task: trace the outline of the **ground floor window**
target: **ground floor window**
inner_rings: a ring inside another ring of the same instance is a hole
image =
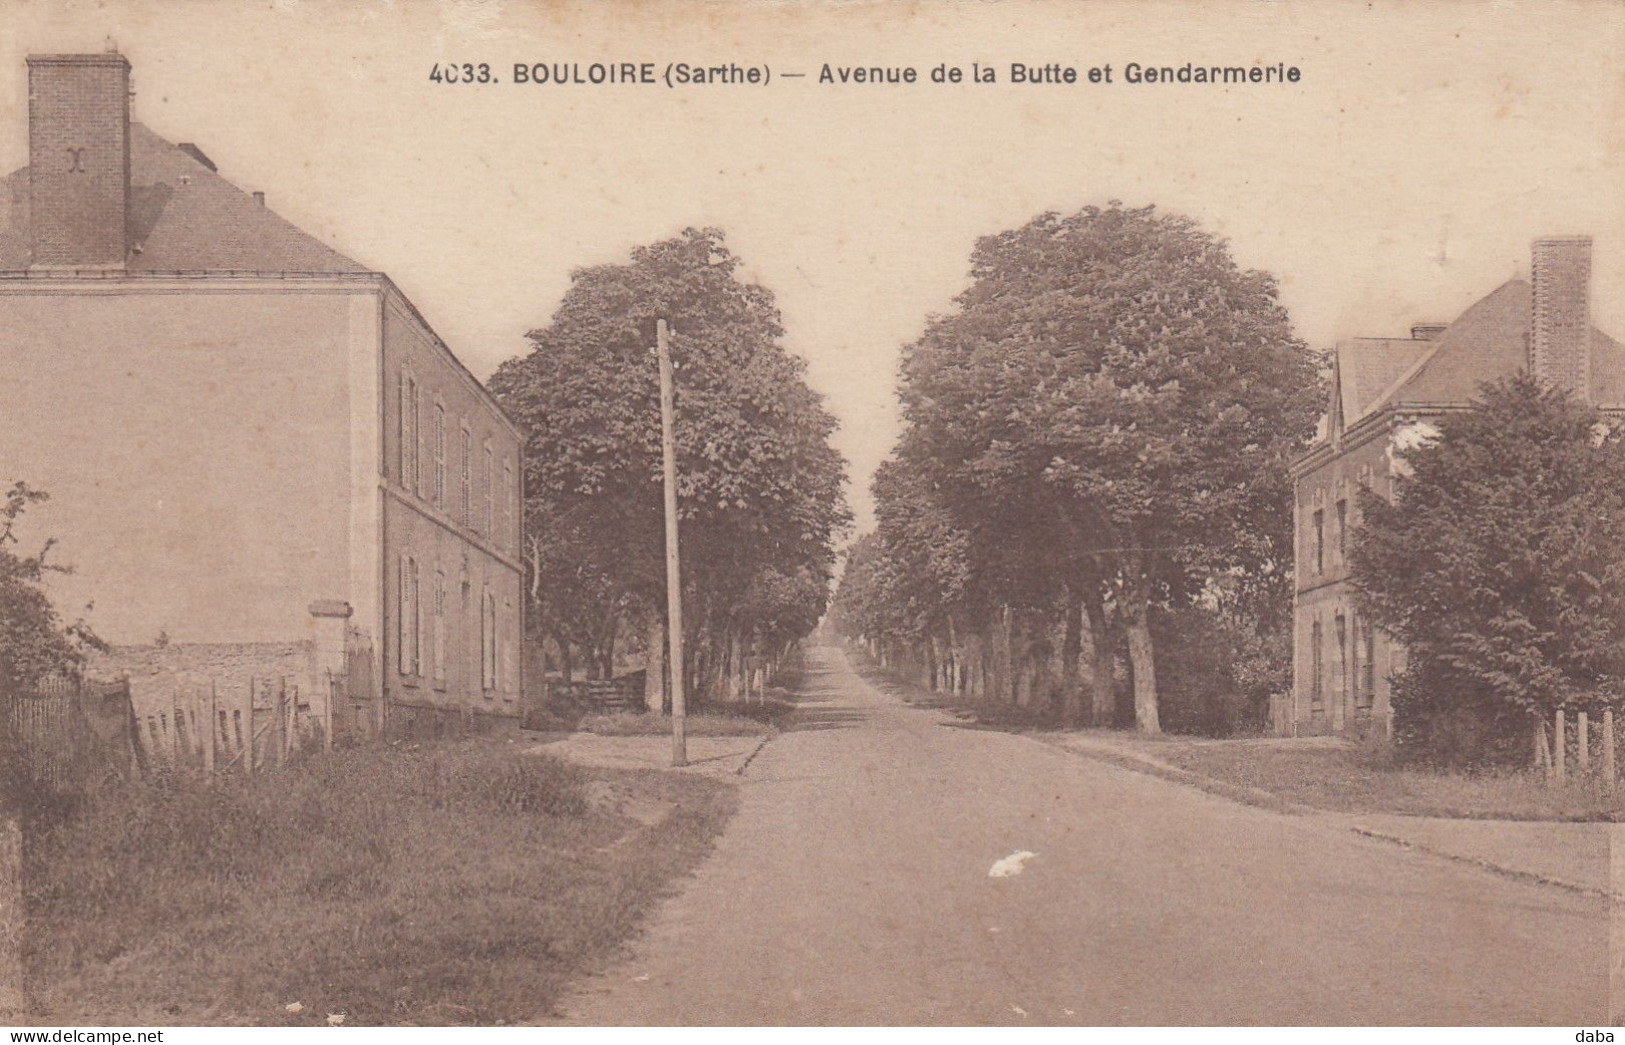
[[[1362,661],[1360,669],[1359,703],[1363,708],[1374,708],[1375,696],[1375,637],[1374,630],[1369,623],[1364,623],[1361,629],[1362,649]]]
[[[434,678],[441,683],[447,678],[446,662],[446,593],[445,574],[441,569],[435,571],[432,607],[433,619],[433,641],[432,649]]]
[[[1352,694],[1353,674],[1350,669],[1350,648],[1347,618],[1339,612],[1334,618],[1334,633],[1337,650],[1337,660],[1336,698],[1344,709],[1349,705]]]
[[[1323,631],[1320,621],[1315,621],[1311,626],[1310,649],[1310,694],[1312,709],[1319,712],[1323,701]]]
[[[497,689],[497,617],[496,601],[493,594],[486,592],[482,601],[482,688],[488,692]]]
[[[416,675],[420,673],[421,661],[421,629],[418,565],[414,557],[409,554],[402,554],[399,565],[397,622],[398,620],[398,660],[400,673],[404,675]]]

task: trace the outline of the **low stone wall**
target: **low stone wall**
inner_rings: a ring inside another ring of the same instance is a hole
[[[519,708],[514,708],[502,713],[466,709],[391,704],[387,711],[386,733],[390,740],[439,739],[478,735],[517,733],[520,727]]]
[[[115,647],[106,653],[93,654],[87,665],[87,673],[96,678],[129,677],[132,705],[139,716],[174,706],[176,695],[187,696],[205,689],[212,683],[223,702],[240,701],[253,679],[290,677],[301,689],[301,701],[310,699],[306,691],[314,675],[315,651],[312,641],[274,643],[145,645]]]

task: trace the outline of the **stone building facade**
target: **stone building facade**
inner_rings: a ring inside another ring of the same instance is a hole
[[[67,617],[82,616],[143,674],[163,675],[224,662],[291,664],[288,643],[308,650],[307,688],[343,665],[344,651],[373,650],[375,696],[402,729],[436,715],[518,717],[520,688],[519,432],[390,278],[353,262],[277,216],[260,193],[243,193],[194,144],[172,144],[130,119],[130,66],[120,54],[35,56],[28,59],[30,165],[0,182],[0,406],[1,481],[23,480],[51,496],[25,517],[27,535],[52,536],[73,573],[53,580],[53,596]]]
[[[1405,669],[1404,649],[1360,616],[1349,577],[1347,552],[1351,530],[1359,525],[1358,490],[1363,486],[1390,497],[1399,467],[1396,452],[1436,433],[1432,423],[1444,414],[1469,407],[1483,383],[1527,370],[1543,382],[1566,388],[1603,409],[1625,411],[1625,348],[1590,323],[1590,237],[1540,239],[1533,245],[1530,281],[1512,279],[1467,309],[1451,324],[1417,324],[1406,339],[1359,338],[1338,343],[1334,352],[1331,396],[1321,438],[1294,466],[1295,572],[1293,691],[1275,715],[1275,730],[1288,735],[1331,733],[1386,736],[1390,728],[1390,678]]]

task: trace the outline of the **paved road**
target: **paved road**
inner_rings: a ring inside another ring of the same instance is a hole
[[[1009,734],[959,728],[946,715],[907,707],[856,677],[839,651],[815,650],[799,724],[764,748],[743,777],[742,806],[714,855],[681,895],[665,905],[631,957],[563,1002],[568,1021],[589,1024],[1600,1024],[1606,1011],[1607,921],[1603,901],[1498,877],[1329,829],[1313,820],[1257,810]],[[1038,854],[1014,877],[989,878],[993,862],[1021,849]]]

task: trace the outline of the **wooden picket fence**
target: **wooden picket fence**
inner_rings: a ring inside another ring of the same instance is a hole
[[[0,747],[6,749],[6,757],[15,759],[26,777],[38,787],[61,795],[92,792],[111,782],[127,779],[135,770],[128,680],[98,683],[53,676],[28,689],[0,691]]]
[[[290,762],[300,751],[328,746],[332,728],[303,698],[294,678],[256,678],[224,695],[212,682],[178,693],[164,706],[135,711],[128,679],[102,683],[54,677],[26,690],[0,691],[0,757],[12,759],[35,789],[59,795],[85,795],[136,776],[238,772],[249,775]]]
[[[586,680],[552,683],[550,688],[555,696],[599,713],[628,712],[641,712],[645,706],[643,672],[614,679]]]
[[[247,686],[226,697],[212,683],[177,696],[170,707],[157,709],[134,717],[133,737],[136,760],[143,772],[213,773],[219,771],[238,771],[248,775],[289,761],[299,751],[328,743],[323,723],[313,721],[295,680],[284,678],[251,678]]]

